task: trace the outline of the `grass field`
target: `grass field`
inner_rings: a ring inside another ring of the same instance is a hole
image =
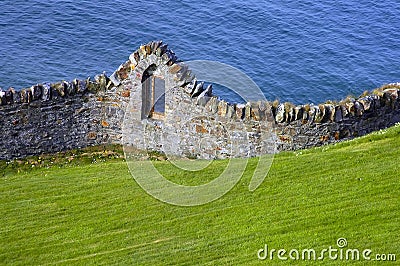
[[[50,163],[51,159],[36,159],[18,165],[2,162],[0,176],[0,263],[25,265],[80,264],[177,265],[273,265],[286,264],[274,254],[273,259],[259,260],[256,253],[267,244],[269,249],[286,249],[286,257],[292,248],[300,251],[299,261],[288,259],[286,263],[307,265],[312,264],[334,265],[352,263],[365,266],[366,260],[354,261],[331,260],[326,253],[324,260],[310,261],[301,259],[301,252],[305,249],[315,249],[318,257],[324,248],[338,248],[336,241],[340,238],[346,238],[348,245],[342,249],[371,249],[370,259],[375,259],[375,254],[396,254],[396,260],[400,261],[400,165],[400,125],[349,142],[298,152],[282,153],[276,156],[268,175],[260,187],[254,192],[247,190],[250,179],[257,162],[256,158],[250,160],[248,167],[241,180],[227,195],[211,203],[195,207],[178,207],[163,203],[149,196],[136,184],[123,160],[108,156],[103,160],[58,159]],[[156,162],[157,166],[170,174],[170,179],[182,183],[194,181],[198,183],[211,179],[226,165],[226,161],[216,161],[203,173],[180,173],[166,161]],[[380,264],[376,261],[371,261],[370,265]]]

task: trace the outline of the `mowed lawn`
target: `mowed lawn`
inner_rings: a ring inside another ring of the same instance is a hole
[[[251,159],[245,173],[239,183],[226,195],[220,199],[205,205],[194,207],[181,207],[165,204],[151,197],[139,187],[128,171],[127,164],[120,160],[111,160],[107,162],[85,163],[79,166],[52,167],[4,174],[0,179],[0,264],[39,265],[86,265],[90,264],[165,265],[275,265],[286,264],[277,258],[276,253],[272,259],[258,260],[257,253],[261,248],[293,250],[314,249],[318,252],[330,246],[337,248],[337,239],[346,238],[348,248],[363,250],[372,249],[371,259],[375,259],[375,254],[397,254],[396,259],[400,262],[400,126],[348,142],[299,152],[282,153],[276,156],[267,177],[257,190],[250,192],[248,186],[258,158]],[[171,180],[185,183],[208,181],[219,174],[227,162],[218,160],[201,173],[189,172],[183,173],[166,162],[157,162],[157,166],[170,174]],[[301,259],[296,262],[289,258],[286,263],[308,265],[313,264],[335,265],[353,263],[365,266],[366,260],[350,261],[330,260],[327,254],[324,260],[310,261]],[[368,265],[379,264],[375,260]]]

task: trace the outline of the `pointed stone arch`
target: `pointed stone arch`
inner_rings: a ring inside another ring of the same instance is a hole
[[[177,58],[172,50],[168,49],[167,45],[160,41],[156,42],[151,42],[142,46],[129,56],[129,60],[124,63],[113,74],[110,78],[115,85],[125,84],[130,83],[130,93],[134,101],[139,99],[140,103],[135,101],[135,105],[140,112],[139,116],[141,120],[146,119],[163,119],[168,108],[166,105],[166,97],[170,97],[168,91],[173,88],[183,89],[183,91],[190,94],[190,89],[187,85],[191,83],[194,77],[188,67],[181,62],[177,62]]]
[[[258,103],[243,105],[230,104],[213,95],[211,84],[204,88],[204,82],[196,80],[188,66],[182,62],[178,61],[173,51],[160,41],[140,46],[140,48],[130,55],[129,59],[117,69],[110,78],[116,87],[129,92],[129,103],[126,109],[123,124],[122,143],[139,150],[156,151],[175,156],[185,156],[191,158],[202,158],[206,159],[245,156],[252,156],[265,152],[264,143],[270,139],[258,137],[248,138],[254,132],[247,132],[246,125],[251,129],[265,127],[271,122],[266,121],[265,116],[260,116],[260,107]],[[156,82],[160,82],[161,93],[156,93]],[[163,97],[158,107],[157,100],[162,93]],[[232,130],[240,132],[237,137]],[[238,144],[241,149],[235,149]]]

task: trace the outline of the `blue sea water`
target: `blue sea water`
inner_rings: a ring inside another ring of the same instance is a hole
[[[171,47],[181,60],[203,59],[220,61],[238,68],[251,77],[260,87],[268,99],[302,103],[311,102],[318,103],[329,99],[338,100],[350,94],[357,95],[368,89],[373,89],[385,83],[400,81],[400,1],[343,0],[335,1],[322,0],[276,1],[251,0],[205,1],[180,0],[172,1],[128,1],[124,0],[108,1],[36,0],[29,1],[13,0],[2,0],[0,4],[0,86],[4,88],[11,86],[19,89],[41,82],[51,82],[93,76],[104,71],[110,75],[141,44],[161,39]],[[223,97],[230,98],[229,93]]]

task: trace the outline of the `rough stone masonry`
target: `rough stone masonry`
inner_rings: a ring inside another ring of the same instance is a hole
[[[164,152],[171,155],[206,159],[236,157],[250,157],[285,150],[296,150],[323,145],[349,139],[391,126],[400,121],[399,94],[400,84],[396,83],[386,85],[357,99],[349,97],[337,103],[328,103],[316,105],[308,104],[296,106],[290,103],[283,103],[263,101],[240,104],[228,103],[212,94],[212,85],[205,86],[203,82],[198,81],[187,66],[179,61],[171,49],[160,40],[140,46],[109,78],[105,74],[97,75],[93,79],[37,84],[29,88],[18,90],[11,88],[5,91],[0,89],[0,159],[11,159],[103,144],[121,144],[141,150]]]

